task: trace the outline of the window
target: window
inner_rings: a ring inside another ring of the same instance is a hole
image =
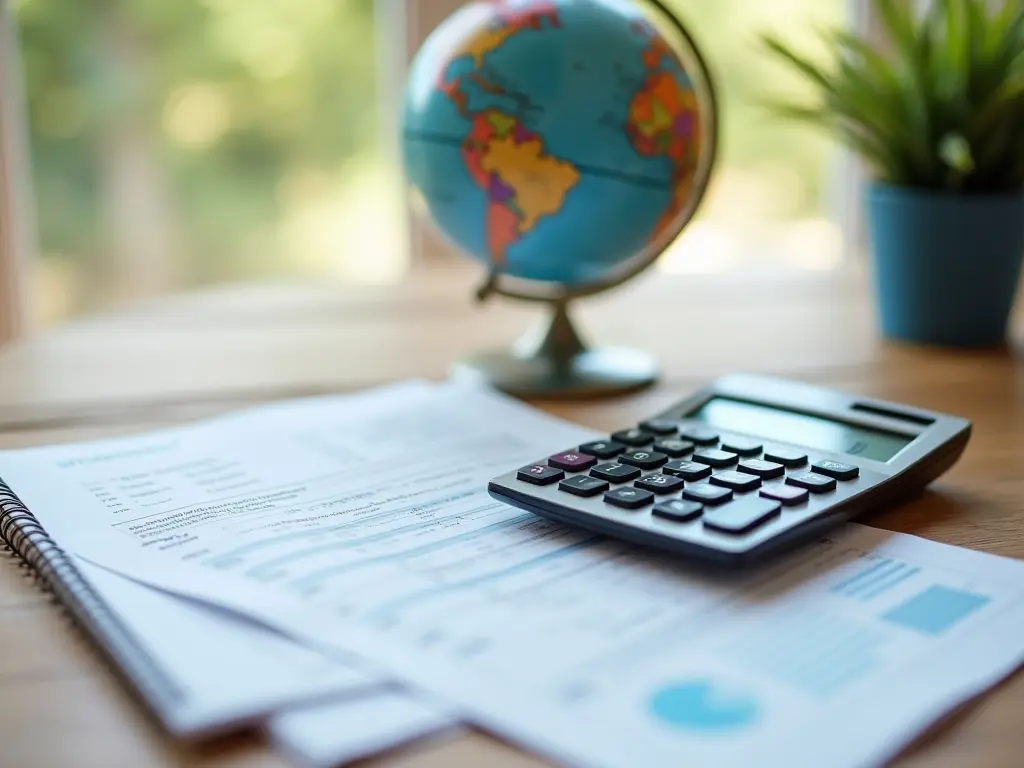
[[[394,150],[395,116],[405,66],[428,33],[466,0],[125,0],[97,5],[56,0],[0,0],[9,3],[20,35],[38,227],[38,261],[33,271],[36,314],[44,324],[155,294],[221,283],[314,277],[346,284],[386,284],[404,279],[415,264],[410,253],[461,261],[422,221],[406,216]],[[722,152],[711,190],[696,219],[657,264],[665,273],[834,270],[844,262],[844,225],[853,189],[847,161],[825,137],[764,114],[755,102],[761,93],[793,90],[795,83],[757,48],[754,36],[763,29],[780,29],[789,38],[808,43],[815,25],[842,21],[857,3],[850,0],[719,0],[715,2],[667,1],[682,15],[714,69],[723,110]]]
[[[159,293],[226,282],[322,277],[345,283],[377,283],[400,279],[404,272],[404,244],[395,226],[395,200],[382,169],[378,121],[376,24],[373,0],[122,0],[110,3],[70,3],[59,0],[0,0],[11,3],[21,43],[39,236],[35,299],[43,323]]]

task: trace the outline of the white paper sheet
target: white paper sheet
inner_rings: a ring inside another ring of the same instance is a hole
[[[592,435],[498,398],[453,387],[415,397],[367,399],[357,416],[310,408],[303,418],[261,424],[261,415],[235,421],[234,430],[177,436],[187,456],[206,444],[215,460],[246,468],[246,486],[208,503],[182,483],[173,503],[125,507],[111,532],[101,503],[77,488],[101,486],[90,459],[67,465],[68,454],[0,458],[0,470],[35,509],[57,510],[55,495],[79,494],[83,519],[60,523],[78,553],[144,580],[215,601],[276,625],[322,649],[374,660],[373,667],[443,699],[483,726],[566,763],[603,768],[658,766],[866,766],[880,764],[935,718],[1013,671],[1024,657],[1024,564],[851,525],[766,570],[729,577],[694,574],[664,558],[546,522],[491,501],[484,491],[486,478]],[[171,445],[143,437],[131,445],[108,446],[106,471],[152,473],[179,459]]]
[[[269,719],[266,729],[272,743],[298,764],[315,768],[329,768],[350,763],[409,743],[456,736],[461,730],[457,717],[438,706],[432,708],[412,698],[403,692],[379,691],[371,697],[363,696],[305,707],[294,707]]]
[[[77,558],[76,563],[82,574],[176,684],[185,692],[181,710],[177,713],[179,734],[196,736],[264,722],[265,717],[292,704],[303,704],[344,692],[353,703],[361,695],[371,699],[380,692],[380,681],[313,651],[256,622],[154,590]]]

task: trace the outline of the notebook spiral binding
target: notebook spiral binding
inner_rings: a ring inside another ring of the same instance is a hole
[[[85,579],[72,560],[47,534],[45,530],[12,490],[0,479],[0,540],[11,555],[20,559],[20,565],[42,590],[48,593],[71,621],[111,663],[114,671],[121,677],[163,728],[173,731],[176,717],[186,697],[186,692],[169,678]]]

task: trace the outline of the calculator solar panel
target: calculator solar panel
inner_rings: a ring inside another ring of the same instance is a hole
[[[583,444],[566,447],[492,480],[488,488],[493,497],[554,520],[664,550],[687,558],[727,565],[745,565],[787,549],[844,521],[916,493],[956,462],[969,439],[970,424],[963,419],[882,401],[860,399],[830,390],[758,376],[734,375],[719,380],[669,409]]]

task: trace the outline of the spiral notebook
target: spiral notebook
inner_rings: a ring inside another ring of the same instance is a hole
[[[8,486],[0,480],[0,537],[8,550],[22,559],[41,588],[50,593],[75,624],[93,643],[96,649],[110,661],[113,669],[120,674],[150,711],[168,730],[180,732],[178,713],[183,705],[185,691],[165,673],[160,665],[87,581],[69,555],[56,544]]]
[[[7,549],[21,560],[27,576],[52,597],[70,619],[73,629],[86,636],[161,728],[179,738],[197,739],[264,723],[270,716],[339,696],[353,709],[364,699],[371,707],[383,696],[378,681],[290,641],[263,626],[211,608],[159,592],[72,556],[60,547],[6,485],[0,482],[0,535]]]

